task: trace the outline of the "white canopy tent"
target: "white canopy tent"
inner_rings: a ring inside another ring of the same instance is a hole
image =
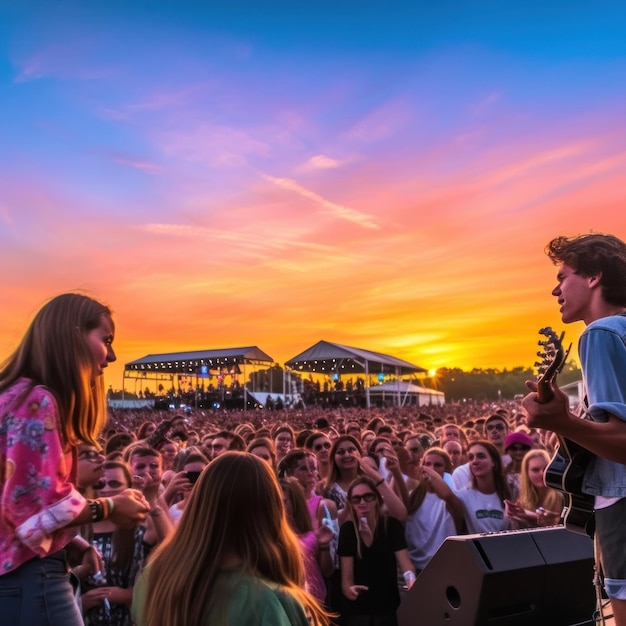
[[[384,403],[388,399],[392,402],[394,406],[404,407],[413,405],[421,407],[426,406],[440,406],[445,404],[445,395],[443,392],[423,387],[412,381],[397,379],[378,385],[371,386],[369,390],[371,399],[381,398]]]

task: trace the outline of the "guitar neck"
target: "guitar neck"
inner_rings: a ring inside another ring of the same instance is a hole
[[[541,379],[543,380],[538,381],[537,388],[537,399],[540,404],[543,404],[548,402],[553,398],[554,394],[551,385],[551,380]]]

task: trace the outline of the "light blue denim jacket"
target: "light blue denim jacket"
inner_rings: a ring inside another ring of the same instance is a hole
[[[584,384],[587,396],[589,414],[595,422],[608,422],[608,414],[614,415],[625,422],[626,429],[626,315],[614,315],[596,320],[587,326],[579,341],[579,355],[584,378]],[[583,482],[583,491],[588,494],[609,497],[619,497],[626,496],[626,465],[613,462],[594,456],[586,469]]]

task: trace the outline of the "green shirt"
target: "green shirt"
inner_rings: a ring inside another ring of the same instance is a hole
[[[212,609],[201,626],[308,626],[308,621],[302,606],[295,598],[278,585],[252,576],[239,569],[221,572],[217,578],[214,591],[210,596],[220,598],[220,604]],[[136,626],[148,626],[145,621],[145,610],[146,588],[149,584],[150,565],[148,566],[139,578],[134,588],[132,609],[130,610]],[[175,626],[197,626],[180,624]]]

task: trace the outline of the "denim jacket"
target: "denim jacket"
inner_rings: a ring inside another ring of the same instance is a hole
[[[587,326],[579,341],[579,354],[587,397],[589,415],[595,422],[606,422],[610,414],[624,421],[626,426],[626,315],[614,315],[596,320]],[[586,469],[583,484],[583,491],[591,495],[599,495],[607,497],[626,497],[626,465],[609,461],[599,457],[593,457]]]

